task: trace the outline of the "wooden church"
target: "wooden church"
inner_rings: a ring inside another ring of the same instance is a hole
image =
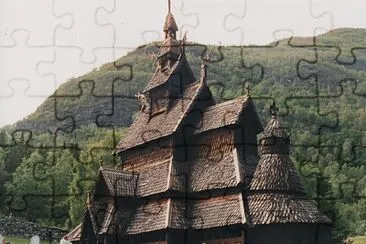
[[[122,160],[118,169],[108,169],[101,166],[94,192],[88,197],[87,206],[83,223],[71,233],[69,240],[80,243],[105,243],[204,244],[240,244],[244,243],[257,244],[301,244],[330,243],[331,223],[329,219],[318,211],[316,205],[307,198],[298,174],[289,157],[289,138],[277,117],[275,105],[271,107],[272,117],[263,130],[251,98],[248,94],[229,101],[216,104],[206,83],[206,62],[202,63],[200,78],[196,79],[187,60],[185,52],[185,38],[181,41],[177,40],[176,35],[178,28],[170,9],[170,4],[164,27],[165,39],[158,53],[158,67],[143,92],[137,96],[141,104],[141,108],[136,118],[115,150]],[[263,131],[258,148],[257,135]]]

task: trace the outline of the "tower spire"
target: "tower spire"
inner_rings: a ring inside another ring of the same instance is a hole
[[[166,40],[168,36],[169,36],[173,37],[175,40],[176,36],[176,32],[178,31],[178,28],[174,18],[171,12],[171,0],[168,0],[168,11],[165,22],[163,30],[166,33],[165,38]]]

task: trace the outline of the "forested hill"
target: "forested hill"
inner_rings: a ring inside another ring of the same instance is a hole
[[[272,96],[279,100],[289,96],[313,96],[316,92],[316,83],[311,79],[306,80],[307,76],[315,72],[318,76],[319,89],[326,95],[333,95],[339,93],[339,81],[344,78],[352,78],[356,80],[362,80],[366,74],[366,53],[355,49],[354,54],[358,56],[356,63],[351,53],[352,48],[366,46],[365,29],[338,29],[316,37],[316,45],[323,46],[317,48],[318,57],[316,60],[313,38],[295,38],[282,40],[277,43],[270,43],[267,47],[253,46],[227,46],[223,47],[213,46],[212,61],[209,65],[208,78],[217,99],[229,99],[242,94],[242,85],[250,81],[253,96]],[[97,122],[99,126],[111,125],[128,126],[132,121],[131,116],[138,106],[136,100],[133,95],[142,90],[155,70],[154,55],[157,51],[158,42],[138,48],[119,59],[114,63],[108,63],[78,78],[72,78],[66,82],[55,91],[54,96],[49,97],[37,110],[25,119],[15,125],[20,129],[29,129],[33,131],[42,131],[59,127],[71,131],[73,127]],[[189,43],[186,49],[188,58],[194,72],[198,75],[202,57],[206,52],[207,46]],[[114,84],[114,106],[112,110],[112,84]],[[341,64],[341,62],[354,63],[353,65]],[[316,65],[312,65],[311,61],[317,61]],[[302,58],[310,62],[303,61],[299,63]]]

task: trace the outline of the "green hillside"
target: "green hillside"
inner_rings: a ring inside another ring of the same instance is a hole
[[[349,235],[365,235],[366,229],[366,50],[361,49],[366,46],[366,29],[355,29],[345,28],[335,30],[317,37],[300,37],[285,39],[267,46],[231,46],[227,47],[209,46],[190,43],[186,47],[188,59],[194,72],[198,77],[200,64],[208,49],[212,48],[212,59],[208,66],[208,84],[218,102],[233,98],[246,93],[245,87],[250,84],[252,96],[263,124],[269,119],[268,108],[274,99],[280,110],[280,116],[291,135],[292,150],[291,155],[301,174],[310,197],[333,219],[335,226],[335,237],[339,240]],[[85,190],[92,186],[100,156],[109,165],[115,165],[117,161],[110,154],[115,144],[123,135],[124,128],[130,125],[139,106],[133,95],[142,90],[154,72],[154,55],[158,49],[158,42],[146,46],[140,47],[112,63],[108,63],[80,77],[70,79],[62,85],[32,114],[14,126],[18,129],[28,129],[35,133],[31,143],[26,138],[18,136],[16,146],[0,148],[0,175],[5,175],[0,182],[0,193],[21,195],[30,191],[40,190],[44,192],[52,191],[44,180],[33,181],[34,175],[29,169],[39,161],[49,162],[49,169],[45,170],[50,178],[57,177],[57,174],[65,174],[64,180],[57,187],[58,191],[73,195],[59,199],[58,211],[68,212],[65,216],[55,219],[35,209],[17,212],[20,216],[34,219],[41,222],[71,227],[80,221],[80,213],[84,207]],[[0,145],[10,145],[12,128],[8,128],[0,136]],[[41,143],[45,145],[66,145],[62,152],[53,152],[47,149],[37,149]],[[34,199],[34,203],[49,210],[52,206],[44,199]],[[58,128],[62,128],[65,132],[54,140],[52,133]],[[0,209],[5,214],[10,212],[15,206]],[[23,204],[21,200],[17,201],[10,202],[16,206]],[[52,159],[55,154],[64,161]],[[113,125],[118,131],[111,131]],[[30,150],[27,144],[34,145]],[[73,148],[73,144],[79,145]]]
[[[297,63],[302,59],[315,60],[315,52],[313,47],[312,38],[295,38],[283,40],[277,44],[272,43],[265,47],[252,46],[246,47],[222,47],[212,46],[213,50],[212,62],[209,66],[209,79],[217,91],[217,97],[223,99],[229,99],[242,94],[241,88],[245,82],[250,81],[255,96],[273,96],[277,99],[282,99],[286,96],[306,96],[315,94],[315,82],[310,80],[303,80],[308,73],[319,70],[319,91],[324,94],[336,94],[339,89],[338,85],[341,78],[351,78],[363,80],[365,76],[365,69],[366,52],[354,52],[360,55],[355,65],[340,65],[335,60],[337,52],[336,48],[318,48],[319,58],[315,66],[302,61],[299,67],[300,78],[297,71]],[[74,118],[76,127],[85,124],[95,123],[98,115],[114,114],[110,118],[99,117],[99,125],[113,124],[119,126],[128,126],[131,122],[131,116],[138,106],[133,95],[145,86],[155,69],[153,56],[157,51],[157,43],[141,47],[112,63],[107,64],[89,73],[77,78],[73,78],[66,82],[55,92],[55,96],[48,99],[32,114],[25,120],[17,123],[17,128],[24,128],[39,129],[60,127],[69,129],[74,123],[69,119],[63,119],[69,116]],[[353,61],[350,51],[352,47],[366,46],[365,29],[340,29],[318,36],[317,45],[329,45],[343,48],[339,61]],[[199,74],[201,58],[205,54],[206,46],[190,43],[187,48],[187,55],[195,74]],[[111,103],[112,89],[114,83],[114,91],[115,103],[113,112]],[[274,88],[281,85],[281,89],[273,89]],[[311,47],[303,47],[307,45]]]

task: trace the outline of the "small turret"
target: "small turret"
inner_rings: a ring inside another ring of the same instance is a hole
[[[289,155],[289,146],[290,142],[289,137],[286,132],[280,121],[279,121],[277,117],[277,113],[279,109],[276,106],[274,101],[270,108],[270,114],[273,116],[266,126],[263,132],[262,138],[260,140],[260,155],[271,154],[280,154]]]
[[[172,13],[171,12],[171,4],[170,0],[168,0],[168,12],[163,29],[165,33],[165,38],[163,43],[159,51],[157,56],[159,60],[159,64],[162,69],[171,67],[173,63],[177,60],[181,53],[181,44],[176,38],[176,33],[178,29],[176,22]]]

